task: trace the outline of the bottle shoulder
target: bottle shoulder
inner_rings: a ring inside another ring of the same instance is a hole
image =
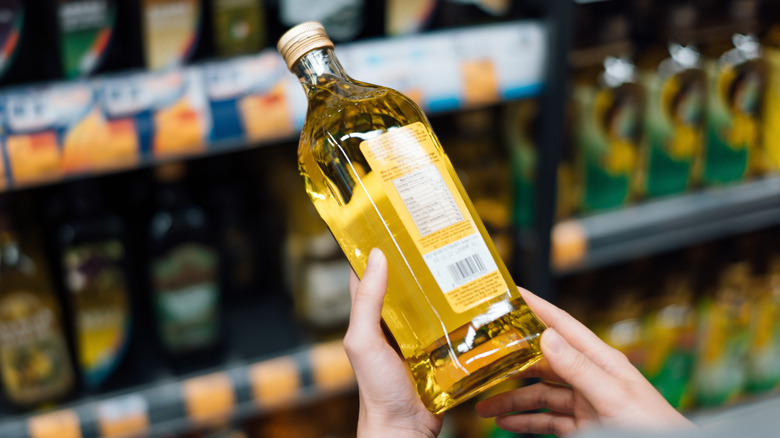
[[[303,129],[302,141],[309,141],[309,137],[315,139],[325,134],[333,135],[354,133],[383,132],[390,128],[404,126],[420,121],[427,123],[424,113],[414,101],[405,95],[391,88],[354,80],[325,87],[313,89],[309,94],[309,102],[306,119]]]

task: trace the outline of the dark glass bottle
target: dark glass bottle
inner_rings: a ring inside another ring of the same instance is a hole
[[[154,170],[159,185],[156,195],[156,209],[149,224],[149,272],[151,283],[152,301],[160,343],[175,367],[185,367],[196,362],[216,358],[223,332],[220,310],[221,292],[219,259],[210,224],[203,209],[191,200],[183,178],[186,169],[183,163],[163,164]]]
[[[132,335],[133,319],[130,279],[127,248],[124,236],[124,223],[118,215],[103,211],[101,195],[94,181],[82,181],[70,185],[66,193],[70,201],[68,218],[58,229],[58,241],[63,282],[72,313],[78,362],[84,384],[90,391],[102,387],[115,375],[125,359]]]
[[[75,379],[62,322],[62,313],[41,250],[32,234],[19,232],[11,222],[7,205],[0,200],[0,366],[2,382],[6,397],[18,408],[30,408],[61,399],[74,389]]]

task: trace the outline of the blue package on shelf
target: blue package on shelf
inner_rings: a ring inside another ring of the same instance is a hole
[[[105,137],[101,137],[99,112],[97,108],[94,86],[85,80],[54,85],[24,88],[11,90],[2,97],[4,157],[7,162],[8,178],[14,186],[25,186],[55,180],[70,175],[97,171],[123,164],[133,165],[134,151],[119,154],[108,144],[104,144]]]
[[[267,50],[257,55],[207,64],[203,68],[208,98],[214,127],[211,132],[211,138],[214,143],[212,147],[218,148],[239,140],[253,142],[291,137],[295,132],[289,106],[286,99],[287,75],[286,68],[279,55],[274,50]]]
[[[136,139],[142,158],[147,160],[205,152],[212,123],[206,100],[201,71],[197,67],[156,72],[141,73],[107,79],[102,82],[100,97],[101,106],[106,118],[117,132]]]

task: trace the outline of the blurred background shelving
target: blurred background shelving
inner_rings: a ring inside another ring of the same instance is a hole
[[[8,0],[0,2],[0,365],[0,436],[35,438],[147,436],[268,437],[354,437],[358,403],[354,378],[340,343],[349,313],[348,264],[306,197],[297,174],[294,152],[306,109],[305,95],[272,46],[285,29],[305,19],[324,22],[346,71],[357,79],[389,86],[408,94],[424,109],[517,283],[559,304],[628,356],[674,405],[693,415],[773,396],[780,370],[780,134],[775,133],[780,104],[780,9],[772,0],[604,1],[547,0],[346,0],[329,2],[297,0]],[[505,436],[466,404],[451,411],[442,436],[468,438]]]

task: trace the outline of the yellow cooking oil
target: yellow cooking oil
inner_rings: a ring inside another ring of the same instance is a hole
[[[298,163],[306,191],[359,277],[364,273],[371,248],[380,248],[388,260],[388,289],[382,316],[408,365],[421,400],[431,412],[440,413],[533,364],[541,358],[539,339],[545,326],[525,304],[441,146],[421,110],[409,98],[391,89],[356,81],[347,76],[333,53],[332,46],[317,23],[305,23],[289,31],[280,41],[280,50],[308,93],[309,106],[298,149]]]

